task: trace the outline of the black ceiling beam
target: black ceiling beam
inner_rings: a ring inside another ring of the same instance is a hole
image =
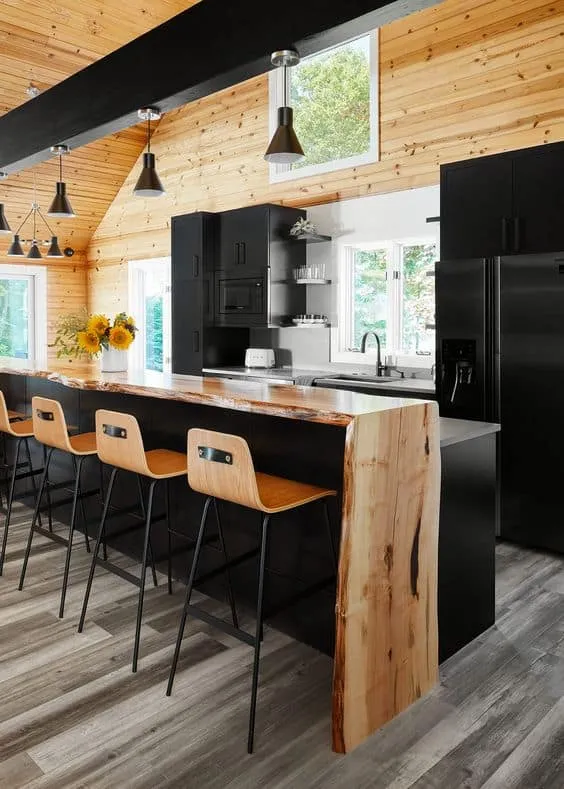
[[[50,145],[65,143],[75,148],[137,123],[137,108],[155,106],[164,112],[270,70],[270,52],[284,48],[295,48],[305,56],[369,31],[414,11],[437,4],[438,0],[282,0],[271,2],[264,0],[204,0],[96,62],[0,118],[0,169],[11,173],[51,157]]]

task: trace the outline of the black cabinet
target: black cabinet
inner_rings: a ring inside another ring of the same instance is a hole
[[[564,144],[552,144],[538,148],[523,150],[514,155],[513,182],[514,209],[512,251],[526,253],[540,253],[564,250]]]
[[[248,270],[258,270],[268,265],[269,229],[269,206],[262,205],[222,212],[219,216],[219,268],[224,271],[235,270],[241,273]]]
[[[172,218],[171,296],[172,369],[175,374],[201,375],[203,367],[243,363],[245,349],[250,345],[248,328],[220,329],[214,327],[214,267],[217,255],[217,231],[219,216],[211,213],[200,212]]]
[[[441,166],[441,258],[446,259],[463,259],[525,253],[537,253],[564,250],[564,178],[564,142]]]
[[[216,218],[213,214],[201,212],[172,218],[171,298],[172,348],[172,369],[174,373],[187,374],[201,374],[203,363],[203,339],[204,325],[212,319],[209,294],[213,272],[214,250],[214,233]]]
[[[499,157],[488,157],[445,167],[441,172],[441,257],[446,259],[484,257],[502,254],[508,241],[509,221],[512,214],[512,163],[510,159]]]
[[[291,317],[306,312],[306,296],[304,288],[294,284],[293,270],[306,263],[306,246],[290,236],[290,229],[298,219],[307,216],[304,211],[289,207],[274,205],[261,205],[224,212],[219,215],[218,235],[219,239],[215,281],[214,321],[216,326],[229,327],[263,327],[283,325],[290,322]]]

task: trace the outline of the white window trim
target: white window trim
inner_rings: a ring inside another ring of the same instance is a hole
[[[382,347],[382,362],[386,356],[392,356],[397,366],[415,367],[429,370],[435,361],[435,351],[428,355],[404,354],[398,351],[399,344],[402,333],[402,278],[396,279],[392,276],[394,271],[401,271],[401,247],[429,244],[436,244],[436,239],[430,236],[395,239],[391,241],[348,244],[341,245],[338,251],[338,294],[337,298],[338,324],[332,331],[331,342],[331,362],[357,365],[362,364],[375,365],[377,357],[376,344],[363,354],[358,351],[341,350],[352,346],[352,330],[353,280],[351,274],[354,250],[359,249],[388,249],[391,253],[388,259],[387,273],[391,291],[388,301],[388,336],[397,347]]]
[[[31,344],[29,361],[37,365],[47,365],[47,269],[43,266],[8,264],[0,264],[0,278],[4,275],[18,278],[31,277],[33,281],[33,311],[30,317],[30,334]]]
[[[128,313],[132,315],[138,323],[138,335],[130,347],[129,355],[132,369],[145,370],[146,360],[145,329],[141,317],[144,312],[144,278],[150,269],[156,265],[163,264],[168,265],[170,275],[171,257],[165,257],[128,261]],[[164,299],[163,308],[163,373],[171,373],[171,333],[170,290],[169,286],[168,297]]]
[[[379,104],[379,33],[376,29],[369,34],[370,42],[370,104],[371,130],[370,149],[366,153],[351,157],[294,169],[289,165],[269,164],[269,183],[275,183],[306,178],[311,176],[369,164],[379,161],[379,127],[380,123]],[[277,127],[277,113],[278,107],[283,105],[285,98],[283,94],[283,77],[282,68],[271,70],[269,77],[269,139],[271,139]],[[349,42],[343,42],[337,46],[341,46]],[[359,36],[355,38],[364,38]]]

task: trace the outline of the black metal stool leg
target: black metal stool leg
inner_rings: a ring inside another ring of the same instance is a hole
[[[167,697],[171,695],[175,675],[183,637],[192,591],[204,537],[208,512],[212,498],[207,496],[204,506],[199,530],[194,552],[190,573],[187,585],[184,604],[170,673],[166,693]]]
[[[146,510],[145,534],[143,550],[142,563],[140,582],[135,637],[132,666],[132,672],[136,672],[137,668],[142,617],[146,574],[147,561],[149,546],[151,522],[154,492],[157,480],[151,480],[149,488],[148,500]]]
[[[54,448],[49,448],[45,456],[45,463],[34,511],[31,524],[19,582],[18,588],[21,592],[24,584],[27,566],[31,549],[34,531],[38,517],[42,499],[46,486],[49,466]],[[49,520],[51,524],[51,518]],[[50,508],[49,513],[50,516]]]
[[[228,566],[227,565],[225,570],[226,576],[228,597],[230,605],[233,624],[237,629],[239,627],[231,579],[231,574]],[[216,498],[213,498],[214,507],[218,529],[218,534],[221,547],[225,560],[226,564],[230,561],[227,552],[223,529],[220,518],[218,503]]]
[[[31,476],[30,477],[32,489],[33,489],[34,499],[37,497],[38,490],[36,481],[33,472],[33,468],[31,454],[29,444],[29,439],[25,437],[24,442],[25,450],[26,452],[27,462]],[[42,520],[40,512],[38,515],[38,522],[40,527],[42,527]]]
[[[7,500],[7,510],[4,525],[4,531],[2,543],[2,547],[0,557],[0,576],[2,575],[7,543],[8,534],[11,517],[12,506],[16,479],[21,445],[22,443],[22,439],[18,439],[16,443],[16,449]]]
[[[102,461],[98,460],[99,470],[99,474],[100,496],[103,503],[105,500],[104,483],[103,466]],[[107,561],[107,543],[105,529],[102,536],[103,559]]]
[[[53,531],[52,518],[52,512],[51,499],[49,485],[48,473],[46,476],[46,494],[48,509],[48,529],[51,533]],[[46,445],[43,445],[43,454],[44,468],[48,469],[47,455],[53,450],[48,451]]]
[[[172,538],[170,526],[170,479],[165,479],[165,516],[167,528],[168,551],[167,562],[167,578],[168,594],[172,595],[173,591],[172,584]]]
[[[105,501],[95,546],[92,556],[92,560],[83,603],[78,629],[79,634],[83,631],[84,623],[95,570],[101,541],[105,531],[105,524],[110,504],[114,484],[118,469],[113,467],[106,493]]]
[[[81,515],[84,526],[84,532],[85,546],[88,553],[90,553],[90,545],[87,527],[87,521],[85,505],[80,486],[80,473],[77,467],[82,465],[83,458],[79,456],[78,464],[75,456],[71,454],[74,472],[79,481],[78,488],[78,498],[80,503]]]
[[[148,556],[151,567],[154,586],[157,587],[158,583],[154,559],[154,553],[152,547],[151,541],[149,536],[148,551]],[[141,479],[141,475],[137,474],[136,476],[139,496],[140,507],[143,518],[146,518],[146,512]]]
[[[76,476],[74,489],[70,523],[69,527],[68,540],[62,586],[59,613],[59,618],[63,618],[66,595],[74,535],[77,517],[77,508],[80,492],[80,480],[84,458],[81,456],[76,464]]]
[[[257,694],[258,689],[259,667],[263,612],[264,588],[264,582],[268,537],[268,528],[270,516],[266,514],[263,519],[258,581],[256,624],[252,684],[248,736],[248,745],[247,750],[249,754],[253,752]]]
[[[329,514],[328,498],[323,499],[323,505],[326,527],[330,543],[333,565],[336,576],[338,572],[338,557],[334,534]]]

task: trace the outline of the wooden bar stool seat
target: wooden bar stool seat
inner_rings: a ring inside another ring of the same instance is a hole
[[[7,494],[6,508],[2,510],[5,514],[4,527],[0,557],[0,574],[2,576],[15,491],[16,482],[25,479],[31,479],[33,495],[37,493],[35,476],[43,471],[33,468],[29,444],[29,439],[34,437],[33,424],[32,419],[26,418],[24,414],[7,408],[4,395],[0,390],[0,432],[4,441],[2,469],[9,475],[10,481]],[[15,454],[13,463],[8,463],[7,459],[5,442],[6,438],[14,439],[16,443]],[[20,453],[23,445],[26,460],[20,461]]]
[[[289,511],[319,501],[324,504],[325,522],[329,538],[334,579],[337,569],[337,554],[327,506],[328,499],[336,496],[337,491],[255,471],[249,446],[242,437],[200,429],[191,429],[188,433],[188,482],[191,488],[207,497],[205,503],[188,583],[167,689],[167,696],[171,693],[187,617],[190,614],[218,627],[254,647],[254,656],[247,749],[250,754],[253,750],[260,653],[260,646],[262,638],[265,573],[270,519],[275,514]],[[190,603],[206,527],[208,509],[212,500],[217,505],[217,498],[263,512],[257,591],[256,627],[254,637],[239,629],[229,627],[221,620],[201,611]]]
[[[154,586],[158,586],[150,537],[153,524],[158,520],[165,519],[169,538],[168,589],[172,592],[170,554],[169,479],[187,474],[186,454],[166,449],[145,450],[139,423],[133,415],[99,409],[96,413],[96,438],[98,454],[101,461],[112,468],[87,583],[78,630],[82,632],[84,624],[96,566],[99,565],[139,587],[137,617],[132,664],[132,672],[137,670],[147,564],[150,556],[153,572]],[[144,529],[144,535],[140,577],[128,572],[104,558],[99,557],[99,547],[105,535],[106,524],[116,477],[119,471],[128,471],[137,475],[141,492],[140,477],[149,479],[149,488],[146,506],[141,495]],[[153,509],[155,488],[158,482],[165,482],[165,515],[153,517]]]
[[[66,546],[66,555],[59,611],[59,618],[63,617],[69,575],[73,541],[77,518],[77,509],[80,504],[84,528],[85,547],[90,552],[84,498],[96,494],[99,490],[81,491],[81,478],[84,461],[89,457],[95,457],[97,453],[96,448],[95,433],[90,432],[71,436],[61,404],[57,400],[36,396],[32,399],[32,426],[35,439],[46,448],[45,463],[36,502],[20,577],[19,590],[23,589],[34,533],[37,532],[50,539]],[[47,495],[49,517],[54,506],[59,506],[72,502],[72,507],[68,536],[67,539],[52,531],[51,520],[49,530],[43,529],[39,520],[43,494]],[[74,480],[53,484],[49,481],[48,473],[54,450],[68,454],[73,460]],[[51,491],[63,488],[67,489],[72,481],[72,498],[52,503],[50,495]],[[11,424],[15,431],[30,421]]]

